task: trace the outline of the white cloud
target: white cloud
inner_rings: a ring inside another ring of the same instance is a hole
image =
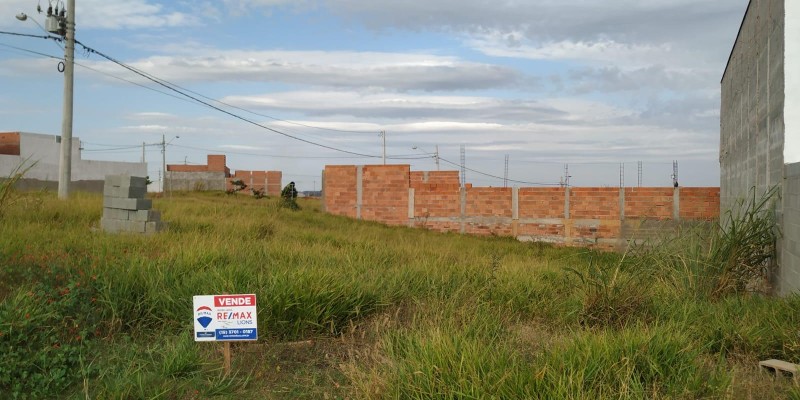
[[[148,0],[78,0],[76,4],[76,30],[89,29],[132,29],[178,27],[194,25],[198,25],[202,17],[189,8],[175,8],[184,3],[178,3]],[[0,6],[0,15],[13,16],[20,12],[24,12],[44,24],[45,14],[38,15],[32,1],[26,0],[4,0]],[[0,26],[5,27],[13,26],[19,28],[22,23],[11,18],[0,18]],[[41,1],[41,5],[46,11],[47,1]]]
[[[467,44],[472,47],[488,55],[498,57],[524,58],[542,60],[572,60],[611,63],[623,63],[628,67],[642,67],[668,59],[671,51],[671,44],[644,44],[622,43],[607,39],[603,39],[595,41],[584,41],[564,40],[556,42],[547,42],[536,45],[531,43],[527,44],[520,44],[528,41],[523,38],[515,39],[514,43],[509,43],[508,35],[500,32],[493,32],[468,39]],[[511,35],[516,37],[520,34]]]
[[[156,56],[125,62],[131,66],[169,81],[178,82],[215,82],[226,81],[277,82],[318,86],[402,90],[448,90],[483,89],[509,86],[519,82],[520,74],[511,68],[489,64],[466,61],[458,58],[417,53],[395,53],[328,51],[264,51],[218,50],[201,56],[188,55]],[[89,62],[90,66],[107,73],[120,74],[121,68],[108,62]],[[16,68],[23,72],[30,72],[26,67],[17,63]],[[143,79],[134,76],[139,82]]]

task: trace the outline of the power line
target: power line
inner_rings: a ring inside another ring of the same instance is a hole
[[[280,155],[260,153],[245,152],[233,150],[226,150],[214,149],[192,146],[172,144],[173,147],[212,152],[218,152],[228,154],[232,154],[252,156],[263,157],[285,158],[294,159],[344,159],[363,158],[363,156],[300,156]],[[391,159],[408,160],[424,159],[428,157],[413,156],[415,157],[387,157]]]
[[[300,138],[270,127],[264,125],[209,103],[187,93],[175,88],[165,81],[159,79],[117,60],[78,41],[75,42],[80,45],[89,52],[96,54],[132,72],[149,80],[170,90],[180,94],[199,103],[247,123],[251,124],[289,138],[319,147],[348,154],[371,158],[379,158],[377,156],[346,150]]]
[[[63,41],[63,38],[61,37],[49,35],[39,35],[27,34],[12,32],[4,31],[0,31],[0,34],[15,36],[27,37],[45,39],[51,39],[59,42]]]
[[[201,97],[227,106],[236,109],[262,116],[268,118],[307,127],[334,131],[356,133],[365,133],[365,131],[350,131],[319,127],[276,118],[267,115],[254,112],[226,103],[208,97],[184,88],[178,85],[156,77],[152,75],[139,70],[113,58],[106,54],[90,47],[76,40],[76,44],[81,45],[86,52],[96,54],[142,77],[194,101],[245,122],[298,141],[335,151],[370,158],[377,158],[378,156],[346,150],[301,138],[264,125],[209,103],[198,98]],[[57,37],[16,33],[4,31],[0,31],[0,34],[46,39],[63,40]],[[191,95],[186,92],[194,93],[197,97]]]
[[[508,181],[510,182],[526,184],[538,186],[558,186],[561,184],[555,183],[547,183],[531,182],[512,179],[509,178]],[[481,175],[501,180],[505,178],[494,175],[480,171],[464,166],[463,168],[468,171]],[[457,167],[461,167],[462,166],[456,163],[440,157],[440,160]]]

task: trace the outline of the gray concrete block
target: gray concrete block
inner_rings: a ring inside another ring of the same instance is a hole
[[[101,226],[104,231],[110,233],[122,233],[126,232],[133,233],[145,233],[145,226],[146,222],[139,221],[121,220],[106,218],[101,218]]]
[[[120,232],[121,228],[119,224],[120,220],[113,219],[105,217],[101,219],[101,227],[103,231],[111,233],[115,233]]]
[[[164,226],[163,225],[160,221],[151,221],[145,223],[145,229],[144,233],[147,234],[153,234],[163,230]]]
[[[129,210],[149,210],[152,206],[152,201],[149,199],[131,199],[111,197],[104,197],[104,201],[103,205],[105,208],[109,208]]]
[[[142,187],[146,188],[147,182],[146,177],[141,177],[125,175],[107,175],[105,181],[105,186],[128,187]]]
[[[139,210],[137,211],[130,211],[131,215],[130,219],[135,221],[148,222],[160,222],[160,211],[154,210]]]
[[[125,198],[144,198],[146,194],[146,187],[124,186],[112,186],[106,185],[104,188],[104,196],[110,197]]]
[[[124,220],[130,220],[130,212],[131,211],[127,210],[108,208],[103,208],[103,219]]]

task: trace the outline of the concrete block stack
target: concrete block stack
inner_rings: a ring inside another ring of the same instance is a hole
[[[112,233],[126,232],[144,234],[152,234],[163,229],[163,224],[160,219],[160,212],[152,209],[152,201],[144,198],[147,190],[147,178],[123,175],[110,175],[106,176],[104,188],[103,216],[101,220],[101,226],[104,231]]]

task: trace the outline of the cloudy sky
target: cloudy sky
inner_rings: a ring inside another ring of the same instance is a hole
[[[294,179],[302,190],[319,189],[321,171],[326,164],[381,164],[385,130],[387,162],[410,164],[414,170],[436,170],[433,154],[438,145],[441,169],[460,169],[460,146],[466,147],[467,182],[485,186],[502,186],[507,155],[509,185],[559,184],[568,163],[571,184],[581,186],[618,186],[623,162],[625,186],[638,185],[638,162],[642,161],[642,185],[670,186],[673,160],[678,160],[680,183],[686,186],[718,186],[719,83],[748,0],[292,0],[167,1],[163,0],[77,0],[77,37],[83,44],[167,83],[217,108],[205,106],[78,47],[76,63],[74,135],[83,140],[83,158],[139,161],[142,144],[172,139],[167,149],[167,163],[205,163],[206,153],[227,154],[230,169],[283,170],[285,183]],[[56,58],[64,55],[57,42],[0,34],[0,130],[59,134],[63,83]],[[44,17],[36,13],[37,2],[46,8],[49,0],[1,0],[0,30],[43,35],[35,21],[18,22],[13,16],[23,11],[43,25]],[[160,146],[146,146],[151,177],[159,175]]]

